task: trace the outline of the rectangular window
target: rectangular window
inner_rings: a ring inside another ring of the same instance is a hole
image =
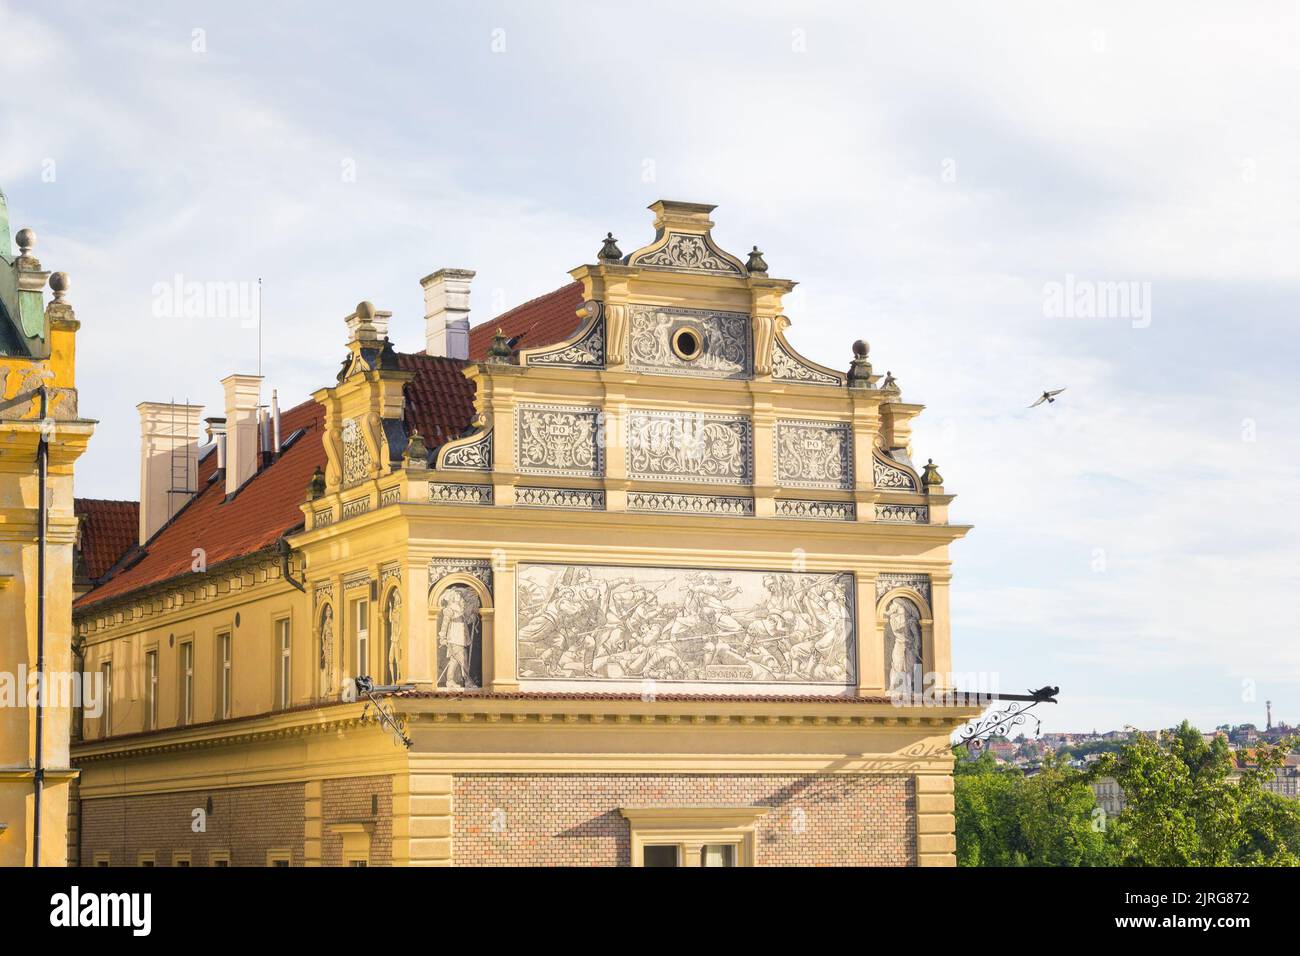
[[[139,851],[137,859],[137,864],[141,867],[154,867],[156,862],[154,851]]]
[[[290,867],[291,853],[287,850],[269,850],[267,853],[267,866],[272,867]]]
[[[146,652],[145,659],[146,729],[153,730],[158,728],[158,653],[156,649]]]
[[[103,704],[101,723],[101,736],[106,737],[112,732],[112,697],[113,693],[112,682],[112,664],[108,660],[101,665]]]
[[[194,690],[194,656],[193,641],[180,644],[180,684],[178,720],[181,725],[187,725],[193,722]]]
[[[354,623],[356,638],[356,670],[354,676],[369,676],[369,659],[368,600],[362,599],[354,602]]]
[[[644,850],[643,866],[648,867],[679,867],[679,847],[675,844],[662,844],[660,845],[645,845]]]
[[[110,867],[110,858],[108,853],[104,852],[94,853],[94,867]]]
[[[231,699],[232,693],[231,676],[231,635],[227,632],[218,635],[218,707],[216,715],[218,719],[225,719],[231,717]]]
[[[277,643],[276,706],[281,709],[289,707],[291,703],[291,624],[290,619],[286,618],[276,621]]]
[[[230,866],[230,855],[229,851],[210,851],[210,867],[227,868]]]
[[[187,850],[185,851],[173,851],[173,856],[172,863],[173,867],[187,868],[191,866],[191,852]]]

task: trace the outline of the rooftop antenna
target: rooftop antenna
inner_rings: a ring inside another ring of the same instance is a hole
[[[168,491],[168,518],[173,517],[179,508],[175,495],[184,495],[181,504],[195,493],[194,478],[191,468],[191,457],[189,453],[189,434],[181,435],[178,431],[176,416],[176,407],[173,396],[169,403],[170,426],[169,430],[170,484]],[[188,396],[184,405],[189,406]]]

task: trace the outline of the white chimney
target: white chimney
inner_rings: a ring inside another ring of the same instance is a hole
[[[221,380],[225,393],[226,421],[226,467],[225,474],[226,496],[232,495],[257,472],[259,457],[258,443],[261,376],[232,374]]]
[[[137,405],[141,426],[140,498],[138,534],[141,546],[160,529],[189,499],[197,491],[198,441],[202,406],[183,404],[144,402]]]
[[[424,291],[426,311],[426,354],[461,359],[469,359],[469,297],[471,281],[475,275],[473,270],[444,268],[421,280]]]

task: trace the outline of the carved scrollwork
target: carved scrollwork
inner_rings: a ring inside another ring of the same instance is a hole
[[[628,306],[628,366],[634,370],[655,374],[666,374],[713,378],[749,378],[752,373],[751,325],[748,316],[742,313],[676,308],[659,308],[643,305]],[[687,359],[676,353],[672,344],[673,336],[682,326],[690,326],[703,335],[698,356]]]
[[[780,484],[790,487],[813,487],[837,489],[852,488],[854,478],[851,428],[848,424],[807,421],[777,421],[774,430],[777,478]]]
[[[630,413],[627,419],[627,467],[629,477],[656,480],[675,480],[748,485],[752,480],[752,433],[750,421],[745,417],[659,411],[643,411]]]
[[[879,456],[874,456],[874,483],[877,488],[902,491],[918,491],[917,478],[910,472],[898,466],[885,461]]]
[[[741,264],[716,247],[709,236],[686,233],[669,232],[664,240],[656,246],[633,257],[629,264],[652,269],[708,274],[718,274],[744,276],[745,272]]]
[[[588,301],[584,307],[590,317],[574,339],[541,351],[527,353],[526,364],[530,366],[581,368],[604,368],[606,360],[605,331],[606,324],[600,302]]]
[[[774,380],[798,383],[839,387],[844,385],[844,379],[841,375],[829,373],[804,362],[794,355],[778,337],[773,346],[772,355],[771,373]]]
[[[603,473],[603,456],[599,432],[600,410],[592,407],[576,406],[519,405],[516,412],[516,466],[519,472],[527,474],[544,474],[598,477]]]
[[[493,464],[493,430],[489,429],[449,443],[442,448],[439,454],[438,468],[443,469],[477,471],[491,471]]]

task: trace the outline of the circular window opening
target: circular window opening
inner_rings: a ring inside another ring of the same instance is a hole
[[[683,327],[674,332],[672,338],[672,346],[675,354],[684,361],[691,361],[697,359],[702,353],[703,336],[699,330],[692,327]]]

